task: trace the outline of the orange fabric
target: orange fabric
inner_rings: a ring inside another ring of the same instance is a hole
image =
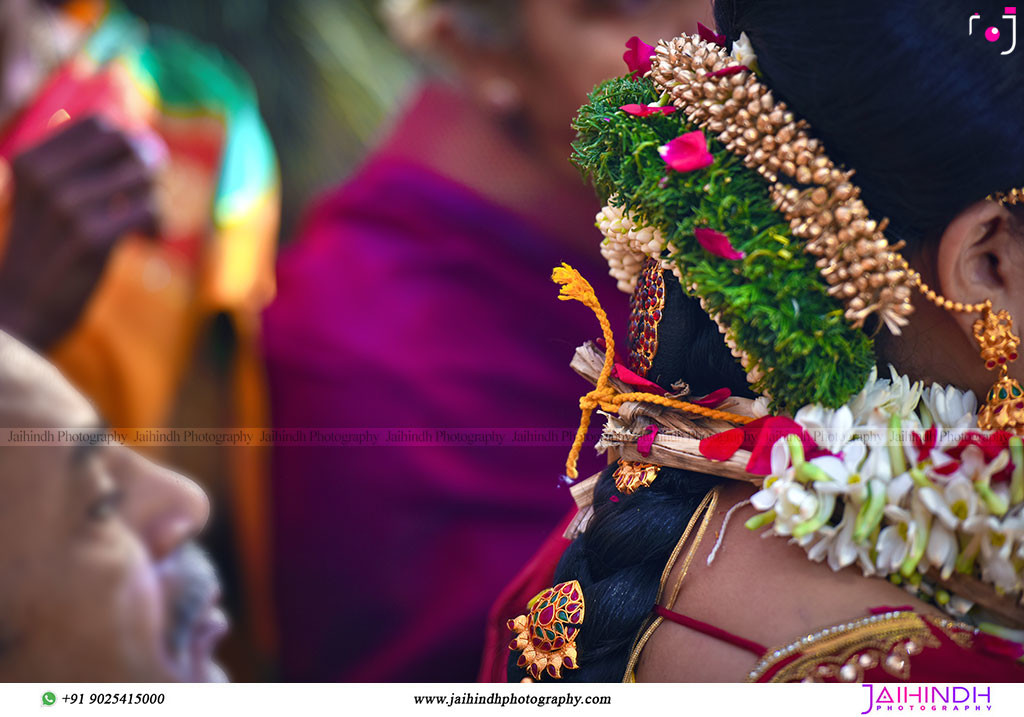
[[[273,594],[272,520],[270,501],[270,449],[265,446],[230,449],[229,456],[234,504],[236,538],[241,548],[242,574],[255,637],[260,648],[267,654],[276,654],[278,645]],[[270,416],[264,360],[258,349],[259,321],[251,316],[236,316],[235,322],[238,338],[238,349],[235,359],[236,426],[247,428],[261,428],[269,425]]]
[[[35,98],[0,131],[0,157],[10,159],[40,142],[54,129],[48,119],[61,108],[75,120],[96,113],[133,134],[156,134],[169,153],[156,175],[155,194],[161,230],[159,238],[127,236],[116,245],[102,278],[75,328],[52,349],[50,358],[75,385],[92,400],[106,421],[117,428],[165,427],[203,326],[221,310],[232,317],[238,339],[234,370],[234,425],[245,428],[260,428],[270,424],[260,351],[258,314],[274,295],[274,265],[281,193],[276,183],[244,213],[214,223],[214,205],[227,142],[225,119],[215,113],[163,114],[153,102],[159,90],[115,60],[99,67],[81,55],[68,61],[49,78]],[[244,586],[252,610],[260,648],[270,653],[274,646],[268,510],[266,448],[230,449],[236,536],[241,549]],[[0,200],[0,253],[6,244],[10,207]],[[11,193],[0,191],[0,199],[9,198]]]
[[[114,251],[104,276],[79,323],[52,351],[51,358],[65,374],[93,400],[100,412],[112,425],[132,428],[155,427],[164,425],[180,379],[191,356],[200,314],[195,298],[195,280],[185,262],[169,254],[161,243],[141,238],[130,238],[121,242]]]

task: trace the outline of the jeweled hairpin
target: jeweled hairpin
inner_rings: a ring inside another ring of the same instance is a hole
[[[584,618],[584,602],[582,590],[577,580],[557,584],[535,596],[528,604],[529,613],[508,621],[507,626],[517,635],[509,644],[509,650],[522,650],[516,665],[525,669],[535,679],[540,679],[544,673],[555,679],[561,679],[561,669],[578,669],[575,641]]]

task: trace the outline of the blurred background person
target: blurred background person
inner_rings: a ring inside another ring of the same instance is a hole
[[[273,295],[273,264],[279,205],[278,174],[273,150],[246,74],[219,53],[176,32],[148,26],[116,2],[97,0],[3,0],[0,4],[0,224],[0,326],[50,356],[72,382],[93,400],[106,422],[123,427],[266,425],[263,378],[257,352],[258,312]],[[255,613],[269,614],[265,507],[258,450],[215,451],[182,449],[164,455],[179,465],[188,465],[222,501],[243,547],[240,569]],[[268,650],[272,639],[265,628],[260,642]]]
[[[152,463],[124,447],[86,439],[74,445],[16,445],[5,436],[0,455],[0,661],[0,680],[26,682],[118,682],[221,681],[226,677],[213,658],[213,650],[228,626],[220,607],[218,581],[211,564],[192,542],[208,520],[209,504],[201,488],[187,479]],[[104,437],[101,420],[87,400],[71,386],[52,365],[7,334],[0,331],[0,424],[13,435],[19,430],[71,429],[83,436]]]
[[[550,268],[567,260],[592,280],[605,305],[619,310],[612,325],[622,325],[625,306],[596,251],[595,202],[568,161],[571,116],[597,80],[625,70],[621,57],[627,37],[658,38],[709,21],[710,5],[702,0],[524,0],[520,2],[423,0],[386,6],[394,33],[435,69],[397,114],[390,132],[350,181],[319,199],[279,261],[277,298],[265,314],[264,330],[275,427],[507,429],[575,428],[579,412],[571,407],[585,388],[564,373],[575,347],[564,326],[580,321],[580,339],[593,332],[586,316],[556,301]],[[472,680],[477,675],[487,610],[508,576],[536,548],[544,531],[555,528],[568,503],[557,479],[567,445],[496,447],[277,447],[274,452],[275,575],[281,632],[283,676],[289,679],[383,681]]]

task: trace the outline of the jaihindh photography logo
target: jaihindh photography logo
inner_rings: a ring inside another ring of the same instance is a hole
[[[1009,48],[999,54],[1010,55],[1016,49],[1016,6],[1012,7],[1004,7],[1004,13],[1001,18],[1002,22],[997,25],[991,25],[982,32],[981,27],[987,22],[978,11],[969,16],[969,36],[974,36],[976,29],[989,43],[1000,43],[1004,44],[1009,40]]]
[[[987,712],[992,710],[991,686],[961,685],[933,686],[922,685],[915,687],[864,684],[868,701],[866,709],[860,713],[865,715],[882,711],[887,712],[925,711],[932,712]]]

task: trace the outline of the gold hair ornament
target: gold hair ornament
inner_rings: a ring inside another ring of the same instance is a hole
[[[528,602],[529,612],[507,622],[507,627],[517,635],[509,644],[509,649],[523,651],[517,660],[517,665],[525,669],[537,681],[544,673],[555,679],[561,679],[561,669],[578,669],[575,641],[584,619],[585,607],[582,590],[578,581],[573,580],[556,585],[541,592]]]

